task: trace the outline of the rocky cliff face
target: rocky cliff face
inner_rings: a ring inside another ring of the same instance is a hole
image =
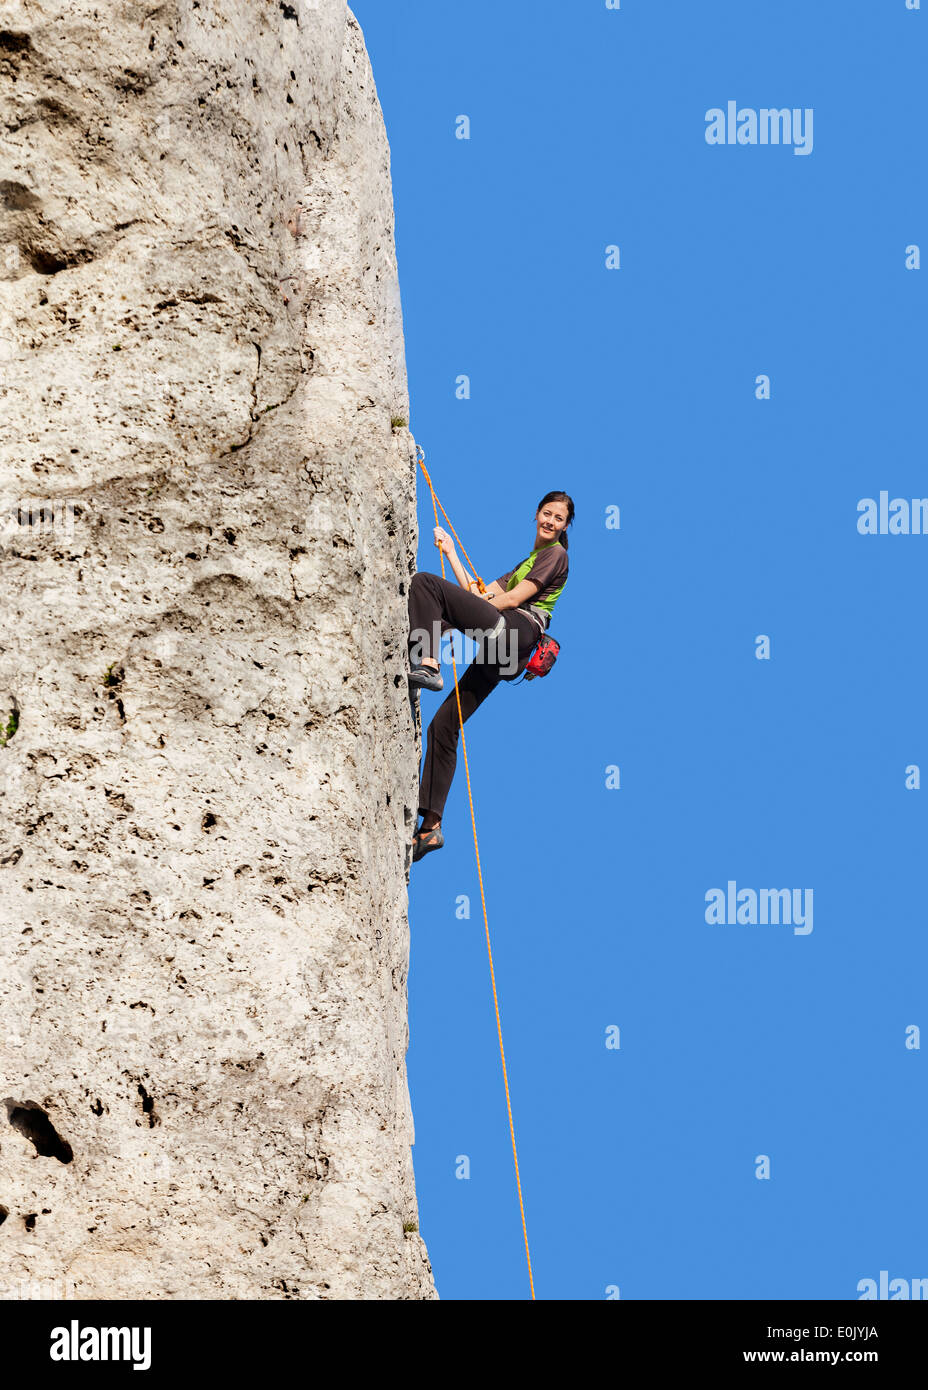
[[[415,464],[408,417],[387,143],[361,32],[342,0],[47,1],[4,5],[0,49],[4,136],[0,170],[0,509],[0,952],[0,1294],[27,1287],[78,1298],[433,1298],[435,1288],[417,1226],[406,1075],[407,849],[416,802],[416,741],[405,684],[406,592],[415,550]]]

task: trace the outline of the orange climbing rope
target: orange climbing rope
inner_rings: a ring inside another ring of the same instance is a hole
[[[467,562],[473,571],[479,590],[481,594],[485,592],[486,586],[466,552],[445,510],[437,497],[429,475],[424,463],[425,454],[421,447],[417,445],[417,453],[418,461],[429,487],[433,503],[433,508],[440,509],[445,519]],[[444,553],[440,552],[442,574],[444,578]],[[437,510],[435,510],[436,526],[438,523]]]
[[[482,872],[466,741],[459,690],[457,666],[452,643],[451,653],[457,706],[478,875],[501,1060],[521,1217],[532,1300],[536,1298],[528,1238],[506,1063],[494,966]],[[418,461],[429,487],[437,527],[439,508],[464,556],[474,572],[481,594],[486,587],[469,558],[436,494],[430,477],[424,463],[425,452],[418,446]],[[440,551],[442,578],[446,577],[444,552]]]

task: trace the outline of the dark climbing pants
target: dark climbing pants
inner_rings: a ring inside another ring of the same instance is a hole
[[[459,679],[462,718],[465,722],[502,680],[515,678],[524,668],[539,637],[539,628],[525,613],[511,609],[502,613],[486,600],[435,574],[421,571],[412,577],[409,596],[411,646],[417,659],[437,656],[441,631],[456,628],[479,642],[475,659]],[[419,811],[442,815],[455,770],[460,729],[456,696],[453,687],[428,726],[426,755],[420,784]],[[480,641],[481,635],[492,630],[502,615],[506,621],[506,631],[496,643]]]

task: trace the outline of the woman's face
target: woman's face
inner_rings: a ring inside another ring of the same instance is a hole
[[[565,528],[568,518],[567,505],[565,501],[560,500],[548,503],[536,513],[536,522],[543,543],[555,540]]]

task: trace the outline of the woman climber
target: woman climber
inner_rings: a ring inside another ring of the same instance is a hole
[[[458,683],[462,718],[465,722],[502,680],[511,680],[523,670],[539,638],[549,625],[552,610],[566,583],[568,571],[567,528],[574,519],[574,501],[563,491],[552,491],[541,500],[535,514],[536,535],[531,555],[514,569],[502,575],[480,595],[478,583],[462,566],[450,537],[439,525],[434,528],[434,543],[448,559],[457,584],[430,572],[418,572],[412,577],[408,602],[410,625],[410,685],[438,692],[444,688],[437,655],[442,631],[455,627],[477,641],[477,654]],[[413,861],[444,845],[440,822],[456,766],[459,723],[456,695],[451,691],[428,726],[427,748],[418,796],[421,823],[413,838]]]

